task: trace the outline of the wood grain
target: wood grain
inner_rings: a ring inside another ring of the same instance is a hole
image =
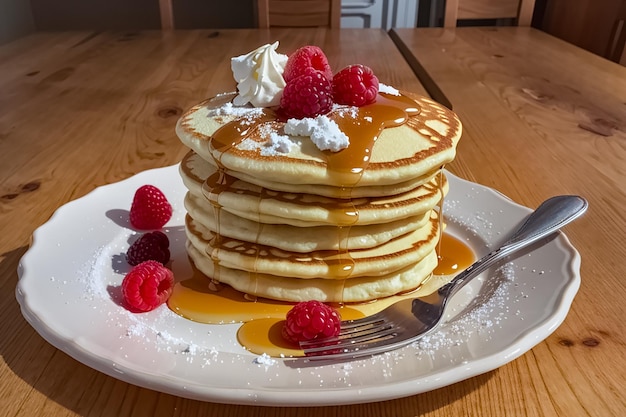
[[[495,188],[522,204],[533,207],[551,194],[578,193],[590,200],[589,213],[566,229],[567,236],[581,253],[583,282],[567,319],[550,337],[516,360],[496,370],[435,391],[396,400],[351,406],[286,408],[225,405],[190,400],[127,384],[87,367],[47,343],[22,318],[14,295],[19,259],[27,249],[32,232],[60,206],[100,186],[124,179],[142,170],[176,164],[186,151],[172,130],[180,112],[204,98],[234,87],[228,64],[231,57],[278,39],[287,53],[304,44],[318,44],[325,50],[334,69],[357,62],[371,66],[384,84],[423,93],[422,85],[389,37],[380,30],[274,29],[264,30],[72,33],[40,33],[0,47],[0,220],[0,405],[7,416],[329,416],[623,416],[626,411],[623,389],[625,353],[623,302],[625,295],[626,188],[626,89],[624,68],[534,30],[524,28],[418,29],[395,33],[431,80],[448,100],[465,125],[457,159],[449,168],[460,176]]]
[[[261,28],[278,27],[322,27],[339,28],[341,17],[341,0],[256,0],[256,10],[258,19],[258,23],[257,27]]]
[[[444,27],[448,28],[457,26],[457,20],[498,19],[517,19],[518,26],[530,26],[533,13],[535,0],[500,0],[496,1],[490,0],[446,0],[444,8]]]
[[[319,415],[318,408],[290,409],[220,405],[189,400],[133,386],[107,376],[81,364],[49,344],[33,330],[21,316],[15,296],[19,260],[28,247],[32,233],[62,205],[86,194],[99,186],[122,180],[144,170],[176,164],[187,151],[174,134],[174,126],[182,111],[207,97],[236,88],[230,70],[230,58],[254,49],[261,44],[280,40],[280,52],[288,53],[305,44],[317,44],[325,50],[333,67],[337,70],[349,64],[363,63],[372,67],[382,82],[404,89],[425,93],[422,86],[385,32],[378,30],[270,29],[266,30],[222,30],[147,32],[104,32],[38,33],[0,47],[0,231],[0,405],[4,416],[266,416]],[[428,412],[444,404],[437,395],[426,407],[415,398],[371,406],[331,407],[323,413],[360,415],[407,414],[419,408]],[[469,388],[450,388],[450,397],[463,397]]]
[[[611,59],[611,47],[613,31],[617,28],[620,19],[626,19],[626,2],[622,0],[550,0],[545,2],[545,10],[540,24],[542,30],[597,54]],[[622,43],[618,54],[623,52],[624,44]]]
[[[394,30],[394,35],[414,56],[429,79],[424,85],[435,84],[462,120],[464,131],[457,158],[449,168],[463,177],[491,186],[523,204],[533,207],[548,196],[556,194],[580,194],[589,200],[590,208],[584,218],[566,228],[566,233],[582,256],[582,285],[566,321],[552,336],[511,365],[519,369],[510,386],[502,385],[497,392],[504,390],[515,399],[515,390],[522,390],[526,411],[516,410],[512,415],[615,416],[626,413],[621,381],[626,375],[624,368],[616,365],[625,361],[623,307],[626,290],[623,278],[626,274],[624,263],[626,232],[626,69],[539,31],[527,28],[459,28],[450,30],[436,29]]]

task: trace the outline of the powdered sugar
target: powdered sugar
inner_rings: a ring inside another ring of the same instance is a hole
[[[289,136],[279,134],[275,132],[272,132],[269,137],[270,139],[267,144],[267,145],[261,152],[262,155],[268,154],[279,153],[289,153],[293,144]]]
[[[379,92],[382,93],[386,93],[391,95],[400,96],[400,91],[395,88],[385,84],[379,83]]]
[[[276,130],[275,126],[269,122],[259,125],[259,134],[266,140],[262,142],[247,138],[241,141],[237,146],[240,150],[259,150],[262,156],[272,156],[289,153],[294,145],[294,140],[289,136],[299,136],[310,137],[311,141],[321,150],[328,150],[335,152],[348,147],[350,142],[348,136],[342,132],[336,122],[325,115],[321,115],[314,118],[290,119],[284,125],[283,134]],[[236,106],[229,102],[218,107],[210,108],[207,117],[222,117],[226,116],[244,120],[251,124],[262,114],[263,109],[246,106]],[[334,109],[339,117],[355,117],[358,109],[350,106],[335,106]]]
[[[41,317],[60,324],[69,337],[60,347],[90,362],[106,366],[112,375],[123,375],[137,382],[137,375],[152,388],[208,399],[220,398],[233,401],[230,391],[244,392],[244,401],[268,404],[267,390],[284,393],[283,403],[296,404],[330,401],[360,401],[365,398],[388,398],[401,390],[419,392],[456,381],[499,366],[524,352],[558,324],[553,318],[555,308],[562,310],[569,302],[568,295],[563,296],[562,287],[572,285],[563,268],[572,256],[566,241],[557,240],[558,245],[524,254],[497,271],[491,270],[457,294],[450,304],[446,322],[435,332],[409,347],[373,357],[344,363],[316,364],[285,358],[271,358],[277,362],[269,366],[239,345],[237,338],[238,324],[205,325],[182,318],[164,306],[145,314],[130,313],[120,304],[119,287],[127,267],[122,258],[134,232],[128,230],[126,216],[120,216],[128,202],[120,197],[129,188],[112,185],[104,200],[114,208],[102,214],[102,197],[84,208],[90,197],[75,203],[82,213],[92,213],[88,216],[73,215],[63,221],[64,233],[36,236],[34,248],[48,241],[46,259],[56,259],[45,264],[45,270],[34,271],[33,264],[26,259],[24,276],[20,278],[18,292],[26,290],[29,300],[41,307]],[[480,254],[523,216],[509,202],[479,187],[470,186],[450,177],[450,193],[446,198],[447,231],[466,241]],[[180,184],[174,166],[166,169],[165,189],[174,194],[175,217],[168,234],[172,243],[172,265],[179,280],[192,276],[185,249],[183,197],[185,189]],[[163,181],[158,170],[140,178],[137,182]]]
[[[259,117],[263,113],[263,109],[249,106],[234,106],[232,102],[228,102],[220,106],[209,108],[207,116],[212,117],[227,116],[231,116],[240,118],[244,117],[246,118],[253,119]]]
[[[362,361],[382,365],[388,370],[390,378],[395,363],[402,360],[410,352],[420,358],[424,358],[441,360],[441,353],[459,349],[464,346],[473,338],[487,338],[511,317],[518,317],[520,309],[515,307],[516,303],[523,300],[523,294],[511,299],[512,288],[515,284],[515,269],[509,263],[494,272],[489,280],[477,284],[478,289],[464,289],[451,309],[445,322],[439,330],[421,339],[413,345],[413,350],[403,349]],[[191,333],[183,336],[180,331],[172,332],[172,317],[176,316],[164,305],[149,314],[135,314],[122,309],[108,316],[108,322],[122,330],[121,337],[142,344],[149,344],[159,351],[182,356],[188,362],[195,362],[206,367],[219,358],[219,352],[225,349],[223,343],[233,346],[238,344],[236,339],[224,340],[207,345],[197,341],[206,338],[199,334]],[[128,239],[118,242],[114,242],[107,248],[103,247],[97,250],[93,258],[85,266],[86,271],[84,276],[93,278],[84,280],[86,288],[85,295],[93,299],[112,299],[120,301],[113,289],[117,286],[116,279],[107,279],[103,273],[110,268],[110,259],[117,257],[110,252],[122,251]],[[448,219],[449,225],[465,234],[485,236],[489,237],[493,232],[493,226],[489,219],[493,213],[475,213],[475,215],[457,216]],[[276,365],[279,361],[264,354],[253,359],[253,363],[266,367]],[[350,365],[341,368],[339,378],[351,383],[351,374],[359,369]],[[448,208],[462,203],[447,198],[446,203]],[[259,146],[258,142],[250,141],[249,146]]]
[[[243,150],[258,150],[262,156],[277,156],[277,155],[289,153],[294,144],[290,137],[285,135],[281,135],[275,132],[271,132],[266,136],[266,140],[262,142],[247,138],[240,142],[237,146],[238,149]]]
[[[277,362],[276,360],[270,357],[267,353],[263,353],[263,354],[259,356],[254,359],[253,363],[260,365],[271,366],[276,364]]]
[[[342,118],[355,118],[358,116],[359,108],[355,106],[351,106],[334,104],[333,106],[333,110],[334,114]]]
[[[423,355],[432,355],[442,349],[447,349],[465,344],[472,337],[478,335],[487,336],[498,328],[509,316],[512,301],[509,297],[511,287],[515,280],[515,274],[511,264],[506,264],[494,271],[493,276],[483,283],[481,290],[478,294],[466,294],[471,301],[463,308],[457,308],[457,317],[448,317],[448,322],[443,324],[439,330],[418,340],[412,345],[417,351],[418,356]]]
[[[298,136],[309,136],[315,145],[321,150],[328,150],[335,152],[348,147],[350,142],[348,136],[340,130],[336,122],[335,122],[327,116],[323,115],[314,118],[292,119],[288,120],[284,128],[286,134]]]
[[[167,325],[171,311],[165,306],[161,306],[156,313],[151,316],[143,316],[140,314],[133,314],[130,318],[125,335],[127,338],[137,340],[138,343],[150,343],[159,351],[169,352],[168,353],[184,355],[187,361],[193,361],[195,357],[199,358],[203,356],[206,364],[207,358],[216,359],[219,351],[214,347],[201,346],[191,338],[173,334],[171,326]]]

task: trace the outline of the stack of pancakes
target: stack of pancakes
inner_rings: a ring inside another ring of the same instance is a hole
[[[363,302],[413,290],[429,277],[437,264],[436,247],[442,230],[437,208],[447,190],[447,183],[441,168],[454,158],[456,146],[461,134],[461,125],[454,113],[429,99],[416,95],[379,93],[376,103],[359,108],[335,107],[328,115],[350,139],[350,146],[337,152],[322,151],[306,136],[289,136],[284,133],[285,122],[271,109],[235,108],[231,104],[235,94],[224,94],[194,106],[182,116],[177,125],[177,133],[182,142],[192,149],[181,162],[181,174],[188,191],[185,201],[188,254],[198,269],[210,278],[250,295],[294,302],[314,299],[327,302]],[[275,135],[288,139],[288,149],[276,150]]]

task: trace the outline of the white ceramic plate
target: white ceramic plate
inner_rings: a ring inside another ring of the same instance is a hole
[[[189,321],[173,313],[165,306],[144,314],[130,314],[120,304],[120,284],[128,268],[123,258],[133,231],[128,227],[127,215],[135,190],[143,184],[153,184],[163,190],[174,207],[174,216],[166,227],[171,243],[174,273],[178,279],[190,276],[190,268],[184,248],[183,218],[185,213],[182,202],[185,190],[178,174],[178,165],[144,172],[121,182],[101,187],[87,195],[60,208],[48,222],[35,231],[32,246],[21,260],[16,294],[25,318],[48,342],[86,365],[126,382],[188,398],[227,403],[284,406],[335,405],[387,400],[436,389],[497,368],[523,354],[552,333],[563,321],[579,286],[579,255],[562,233],[540,246],[526,252],[473,282],[453,299],[448,310],[447,321],[438,332],[411,346],[380,356],[339,364],[308,364],[301,361],[265,360],[244,350],[236,340],[237,325],[207,325]],[[530,212],[495,191],[448,174],[451,184],[444,211],[449,223],[448,231],[463,239],[481,256],[502,240]]]

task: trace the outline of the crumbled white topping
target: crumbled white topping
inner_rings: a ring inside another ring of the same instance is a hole
[[[261,148],[261,143],[258,142],[251,139],[246,138],[236,145],[239,150],[250,151],[256,150]]]
[[[208,114],[209,117],[226,116],[244,117],[253,118],[260,116],[264,110],[262,108],[258,108],[246,106],[234,106],[231,102],[227,102],[221,106],[214,108],[210,108]]]
[[[274,365],[277,361],[276,360],[271,358],[268,354],[264,353],[263,354],[255,358],[253,362],[256,364],[270,366]]]
[[[266,142],[260,142],[250,139],[245,139],[238,144],[237,148],[241,150],[253,151],[254,150],[259,150],[261,155],[266,156],[275,156],[281,154],[285,154],[290,152],[293,143],[289,136],[277,134],[275,131],[268,134]]]
[[[356,118],[358,115],[359,108],[355,106],[349,106],[343,105],[333,104],[333,108],[332,111],[337,115],[340,117],[345,118],[345,117]]]
[[[348,147],[350,142],[348,136],[340,130],[336,122],[324,115],[320,115],[315,118],[289,119],[284,128],[286,134],[297,136],[309,136],[315,145],[321,150],[329,150],[335,152]]]
[[[399,90],[398,90],[393,87],[380,83],[379,84],[379,92],[393,95],[400,96],[400,94]]]
[[[261,152],[263,155],[263,151],[271,148],[272,152],[285,153],[289,153],[293,144],[293,143],[289,137],[285,135],[281,135],[275,132],[272,132],[269,137],[270,139],[267,144],[267,145]]]

